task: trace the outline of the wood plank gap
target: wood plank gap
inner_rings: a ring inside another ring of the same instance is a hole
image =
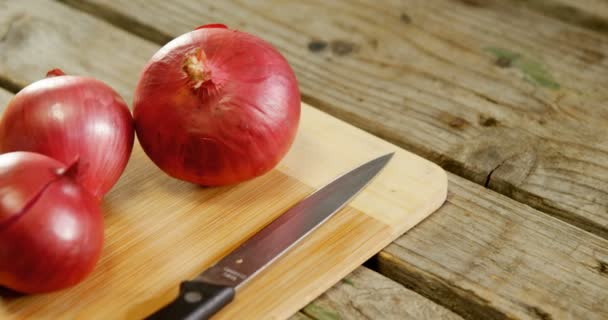
[[[290,318],[289,320],[314,320],[312,319],[318,320],[315,318],[313,318],[306,314],[306,313],[299,311],[301,312],[298,312],[291,317]]]
[[[300,311],[300,313],[317,320],[340,319],[366,320],[373,319],[399,320],[404,319],[429,319],[462,320],[460,316],[428,299],[406,288],[401,284],[365,267],[359,267],[323,294]],[[301,320],[297,314],[289,320]]]
[[[389,252],[382,251],[373,258],[374,271],[386,276],[400,283],[406,287],[431,300],[445,307],[466,319],[506,319],[510,318],[508,315],[491,306],[491,302],[484,298],[479,296],[472,291],[464,289],[444,279],[440,278],[429,272],[426,272],[408,264],[404,261],[392,256]]]
[[[565,4],[550,0],[509,0],[512,2],[519,5],[524,6],[544,16],[551,18],[573,25],[606,35],[608,35],[608,19],[601,17],[590,12],[586,12],[568,4]]]
[[[3,88],[12,93],[15,94],[21,90],[24,86],[24,85],[17,82],[13,80],[3,76],[0,73],[0,88]]]
[[[129,17],[128,16],[103,5],[98,5],[84,1],[74,0],[55,0],[57,1],[107,22],[119,28],[144,39],[163,45],[175,38],[150,25],[141,23]]]
[[[517,188],[507,181],[500,179],[493,179],[491,176],[494,171],[493,169],[488,177],[488,184],[487,188],[517,201],[525,204],[539,211],[561,220],[576,227],[608,240],[608,228],[592,221],[581,216],[572,216],[570,211],[562,209],[552,204],[550,200],[542,198],[530,192],[528,192],[520,188]]]

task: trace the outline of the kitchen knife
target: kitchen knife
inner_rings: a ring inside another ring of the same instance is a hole
[[[147,318],[152,320],[185,319],[189,320],[207,319],[233,300],[235,293],[249,281],[343,207],[376,176],[391,158],[393,153],[372,160],[339,177],[330,183],[310,195],[292,207],[214,265],[192,280],[181,282],[179,295],[175,300]]]

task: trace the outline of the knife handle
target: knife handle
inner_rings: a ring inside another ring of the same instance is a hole
[[[198,281],[183,281],[180,286],[180,292],[177,298],[172,302],[145,319],[152,320],[166,320],[171,319],[198,320],[207,319],[233,300],[236,290],[232,287],[216,285]]]

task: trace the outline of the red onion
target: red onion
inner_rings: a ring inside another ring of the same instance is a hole
[[[73,177],[78,171],[78,161],[73,162],[68,166],[47,156],[29,152],[13,152],[0,155],[0,285],[25,293],[39,293],[57,290],[71,286],[79,282],[91,272],[99,258],[103,242],[103,223],[97,200],[85,189],[77,184]]]
[[[210,186],[236,183],[261,175],[276,166],[290,148],[296,134],[300,115],[300,96],[295,75],[284,57],[268,43],[250,34],[228,29],[223,25],[214,24],[205,26],[176,38],[158,51],[147,64],[138,83],[134,99],[134,113],[136,132],[143,149],[153,162],[169,175],[179,179]]]
[[[110,87],[95,79],[77,76],[66,76],[58,69],[50,70],[47,78],[36,82],[21,90],[10,102],[0,123],[0,152],[23,151],[37,152],[49,156],[65,163],[72,161],[75,157],[79,157],[79,170],[76,180],[99,200],[108,192],[120,177],[128,161],[132,148],[134,136],[133,121],[130,112],[122,98]]]

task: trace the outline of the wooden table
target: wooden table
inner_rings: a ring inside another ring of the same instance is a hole
[[[608,89],[608,3],[604,0],[450,0],[319,1],[199,1],[123,0],[5,1],[0,1],[0,87],[0,100],[3,106],[13,93],[42,76],[50,66],[63,67],[68,73],[92,75],[114,86],[129,102],[142,65],[166,41],[204,23],[219,22],[266,38],[286,56],[299,78],[303,101],[435,162],[451,172],[448,202],[438,211],[292,317],[296,319],[504,319],[608,319]]]

